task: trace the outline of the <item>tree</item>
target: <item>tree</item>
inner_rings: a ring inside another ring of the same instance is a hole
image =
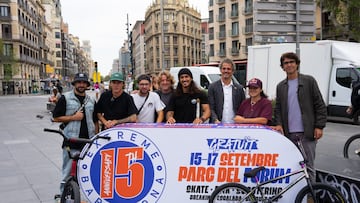
[[[322,9],[329,12],[329,16],[328,17],[330,21],[333,26],[333,32],[339,35],[346,36],[349,41],[351,40],[360,41],[360,0],[317,0],[319,6],[322,6]]]

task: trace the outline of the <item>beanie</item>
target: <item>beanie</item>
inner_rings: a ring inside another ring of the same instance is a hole
[[[181,75],[186,74],[190,76],[192,79],[193,77],[193,76],[191,72],[188,68],[183,68],[179,71],[178,76],[179,79]]]

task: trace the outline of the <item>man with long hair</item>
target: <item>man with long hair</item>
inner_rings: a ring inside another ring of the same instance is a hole
[[[178,77],[179,81],[175,92],[171,98],[169,104],[168,111],[166,116],[167,120],[167,123],[173,124],[174,123],[189,123],[200,124],[205,122],[210,116],[210,108],[207,97],[206,93],[199,89],[193,80],[192,72],[187,68],[183,68],[178,72]]]

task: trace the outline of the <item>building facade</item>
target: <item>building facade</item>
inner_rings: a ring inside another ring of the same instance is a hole
[[[177,1],[179,0],[169,0],[161,4],[161,0],[157,0],[147,9],[145,16],[145,32],[146,54],[146,58],[145,73],[150,74],[158,74],[161,70],[176,66],[188,66],[201,63],[201,18],[200,13],[189,5],[187,0]]]

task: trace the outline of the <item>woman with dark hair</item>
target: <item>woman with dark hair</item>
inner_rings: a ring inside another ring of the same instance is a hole
[[[170,100],[166,117],[167,119],[167,123],[189,123],[200,124],[205,122],[210,116],[210,108],[208,100],[206,93],[199,89],[195,83],[194,84],[193,77],[191,71],[187,68],[183,68],[178,72],[178,77],[179,81],[176,89]]]
[[[251,97],[242,102],[238,110],[234,119],[235,123],[248,123],[257,124],[270,125],[272,118],[272,106],[271,101],[267,99],[267,95],[263,92],[262,87],[262,81],[256,78],[254,78],[249,81],[247,86],[249,89],[249,96]]]

